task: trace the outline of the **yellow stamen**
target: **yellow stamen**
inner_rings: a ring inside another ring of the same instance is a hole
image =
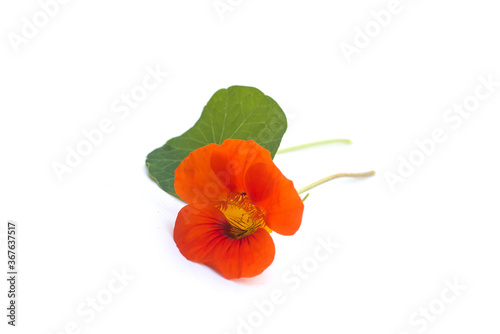
[[[229,224],[227,232],[227,235],[235,239],[239,239],[251,235],[259,228],[264,228],[270,233],[270,229],[265,225],[264,212],[254,205],[249,199],[245,193],[241,193],[229,198],[228,201],[222,202],[217,205],[217,207],[225,216]]]

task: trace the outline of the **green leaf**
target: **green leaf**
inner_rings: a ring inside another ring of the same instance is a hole
[[[178,197],[174,188],[175,171],[179,164],[193,151],[211,143],[221,144],[225,139],[232,139],[253,140],[260,145],[270,151],[272,157],[274,158],[287,127],[287,123],[285,114],[276,102],[256,88],[241,86],[233,86],[226,89],[220,89],[212,97],[204,108],[200,117],[193,127],[180,136],[168,140],[165,145],[153,151],[147,156],[146,163],[151,178],[164,190],[174,196]]]

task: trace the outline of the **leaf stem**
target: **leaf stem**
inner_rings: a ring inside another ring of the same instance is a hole
[[[298,194],[301,194],[310,190],[320,185],[335,179],[343,177],[369,177],[375,175],[375,171],[368,171],[370,172],[356,173],[340,173],[332,175],[329,176],[313,183],[305,187],[298,190]]]
[[[317,146],[335,143],[350,144],[352,144],[352,141],[348,139],[330,139],[332,140],[327,140],[310,143],[295,146],[278,150],[277,153],[278,154],[290,152],[303,149],[312,147]]]

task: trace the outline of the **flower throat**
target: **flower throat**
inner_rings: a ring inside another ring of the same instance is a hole
[[[225,216],[228,223],[229,223],[225,232],[230,237],[234,239],[240,239],[248,236],[254,233],[259,228],[266,228],[270,233],[270,229],[265,226],[264,213],[250,201],[246,194],[247,193],[240,193],[230,198],[224,202],[220,202],[217,207]]]

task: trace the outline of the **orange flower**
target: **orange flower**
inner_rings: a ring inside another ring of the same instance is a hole
[[[174,229],[174,239],[181,253],[189,260],[210,266],[226,278],[252,277],[261,273],[272,263],[275,253],[274,243],[269,233],[273,231],[283,235],[292,235],[300,228],[304,206],[292,182],[285,177],[272,161],[270,152],[252,141],[227,139],[221,145],[210,144],[193,151],[187,158],[183,160],[175,172],[175,189],[178,196],[188,204],[179,212]]]

